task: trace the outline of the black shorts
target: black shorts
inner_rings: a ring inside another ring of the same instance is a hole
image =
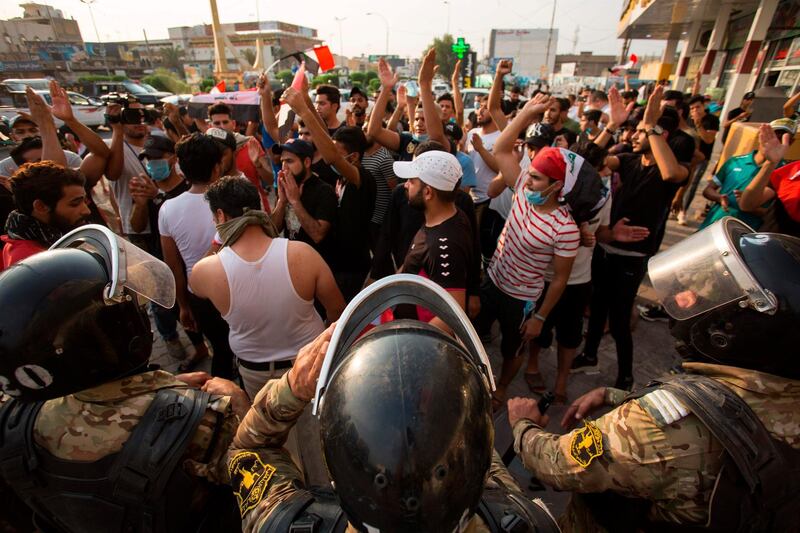
[[[535,340],[536,344],[542,348],[547,348],[551,346],[553,338],[553,327],[556,331],[556,339],[560,347],[572,349],[577,348],[582,340],[584,311],[591,295],[591,282],[581,284],[567,285],[559,300],[548,316],[543,326],[540,334]],[[537,312],[545,298],[540,297],[536,307]],[[546,284],[542,294],[546,294],[549,284]]]
[[[519,348],[522,342],[522,336],[520,329],[524,321],[525,316],[524,311],[526,302],[515,298],[505,293],[494,284],[490,277],[487,273],[481,286],[480,293],[481,309],[475,320],[477,330],[481,332],[488,332],[495,320],[499,322],[501,335],[501,353],[504,359],[514,358],[519,355]]]

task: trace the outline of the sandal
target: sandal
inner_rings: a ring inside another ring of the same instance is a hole
[[[531,392],[539,394],[543,394],[547,390],[541,374],[539,373],[525,373],[524,378]]]

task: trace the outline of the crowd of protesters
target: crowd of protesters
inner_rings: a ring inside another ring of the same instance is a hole
[[[251,399],[266,381],[287,371],[299,349],[317,336],[369,282],[399,272],[425,276],[446,289],[468,314],[486,341],[498,322],[503,361],[493,402],[499,408],[505,401],[508,387],[524,363],[524,379],[533,394],[554,391],[557,403],[567,402],[568,374],[597,367],[600,341],[607,330],[615,341],[618,366],[615,387],[630,390],[633,385],[634,351],[631,320],[639,287],[647,273],[647,260],[659,250],[670,216],[686,225],[691,212],[703,228],[723,216],[738,217],[753,228],[800,236],[800,163],[785,164],[784,156],[795,134],[796,96],[788,101],[784,116],[760,127],[758,149],[716,165],[714,144],[725,139],[734,123],[750,120],[753,92],[725,117],[715,116],[698,86],[686,94],[658,84],[642,90],[584,90],[574,95],[533,91],[526,100],[519,88],[504,85],[513,63],[499,61],[490,93],[479,99],[476,111],[465,117],[455,66],[452,93],[434,97],[435,54],[431,50],[421,63],[417,90],[410,91],[382,58],[379,63],[380,88],[371,103],[364,89],[352,87],[348,103],[332,85],[307,86],[274,94],[265,75],[258,82],[260,120],[237,124],[232,108],[222,102],[208,107],[207,119],[191,118],[184,109],[166,103],[156,121],[133,96],[118,99],[106,108],[111,137],[107,142],[74,118],[65,90],[51,82],[51,106],[32,90],[27,91],[30,114],[15,116],[9,124],[14,145],[9,158],[0,162],[0,217],[4,218],[3,268],[46,249],[69,230],[88,222],[102,224],[168,264],[176,280],[178,304],[172,309],[150,305],[155,327],[184,371],[213,354],[211,374],[233,380],[237,375]],[[547,383],[539,370],[539,353],[556,342],[558,371],[555,383]],[[414,317],[448,329],[429,309],[399,307],[393,310],[394,318]],[[277,124],[281,105],[289,106],[295,118],[285,129]],[[639,307],[642,318],[655,321],[665,317],[661,308]],[[60,118],[70,130],[70,151],[53,121]],[[193,346],[188,353],[178,336],[182,326]]]

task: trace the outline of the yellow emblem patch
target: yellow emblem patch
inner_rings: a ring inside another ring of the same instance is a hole
[[[406,151],[407,149],[407,153],[412,154],[413,154],[416,148],[417,144],[412,142],[410,142],[407,146]]]
[[[263,462],[255,452],[239,452],[229,462],[228,468],[232,487],[236,496],[242,518],[261,501],[265,493],[269,481],[276,471],[274,467]]]
[[[570,455],[578,464],[584,468],[588,467],[594,458],[601,456],[603,453],[602,432],[591,422],[585,422],[584,427],[574,433],[570,443]]]

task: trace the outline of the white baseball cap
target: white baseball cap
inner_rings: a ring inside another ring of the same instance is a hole
[[[432,150],[415,157],[411,162],[394,162],[393,167],[394,173],[402,179],[416,178],[437,190],[450,191],[454,190],[463,173],[461,166],[456,157],[450,153],[438,150]]]

